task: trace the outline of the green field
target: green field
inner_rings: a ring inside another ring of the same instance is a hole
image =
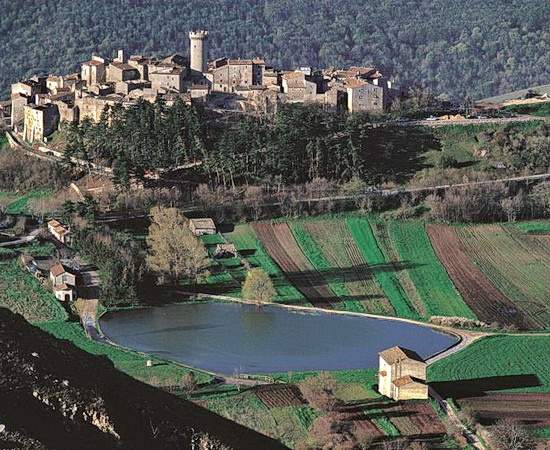
[[[550,101],[545,102],[530,104],[523,104],[512,105],[506,106],[506,110],[519,114],[528,114],[541,117],[546,117],[550,116]]]
[[[550,392],[550,359],[549,355],[550,343],[550,336],[515,336],[511,335],[487,337],[475,342],[465,349],[431,365],[428,370],[428,378],[430,382],[445,381],[455,381],[479,378],[506,376],[535,375],[540,382],[540,386],[530,387],[520,387],[509,390],[520,392]]]
[[[28,272],[24,271],[18,259],[14,258],[0,262],[0,306],[6,307],[12,311],[21,314],[29,321],[33,323],[65,320],[67,315],[63,307],[51,292],[46,292],[40,282]]]
[[[358,218],[349,218],[346,222],[353,237],[369,266],[373,268],[374,276],[380,286],[385,294],[389,299],[398,316],[418,320],[419,316],[410,303],[400,283],[396,274],[397,270],[392,263],[381,250],[372,230],[370,222],[366,219]]]
[[[517,229],[524,233],[533,234],[550,234],[550,221],[546,220],[539,220],[535,221],[531,221],[521,222],[514,224]]]
[[[425,230],[425,224],[420,221],[392,221],[389,225],[389,234],[399,255],[400,263],[404,266],[415,286],[418,293],[424,304],[428,316],[455,316],[475,319],[476,317],[464,302],[441,263],[435,254]]]
[[[291,224],[291,229],[295,239],[302,251],[306,256],[314,268],[320,273],[333,271],[334,267],[327,259],[311,236],[304,229],[302,224],[295,222]],[[338,303],[338,308],[349,311],[360,312],[365,312],[365,309],[360,301],[353,299],[349,290],[344,280],[340,277],[329,276],[331,277],[325,281],[336,296],[342,299],[342,303]]]
[[[30,214],[28,207],[28,203],[30,199],[38,198],[51,195],[51,191],[41,190],[36,190],[23,194],[19,194],[11,192],[1,191],[0,193],[0,197],[10,199],[10,202],[6,210],[7,214]]]
[[[303,296],[293,285],[289,283],[279,267],[275,263],[267,253],[249,225],[245,224],[241,224],[236,226],[233,232],[224,234],[228,241],[234,243],[237,249],[248,263],[253,267],[260,267],[273,279],[277,294],[276,301],[288,303],[307,303]]]

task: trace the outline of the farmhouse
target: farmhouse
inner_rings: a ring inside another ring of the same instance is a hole
[[[211,235],[216,234],[217,230],[213,220],[210,218],[198,218],[194,219],[189,219],[189,228],[195,236],[207,235]]]
[[[52,283],[54,295],[61,301],[73,301],[75,296],[75,291],[74,287],[76,284],[76,279],[75,275],[67,271],[63,265],[59,262],[50,267],[50,279]]]
[[[47,222],[48,230],[56,239],[62,243],[66,244],[69,242],[69,238],[70,232],[69,228],[63,225],[59,222],[54,219]]]
[[[378,379],[379,393],[395,400],[428,399],[428,387],[426,383],[426,371],[427,365],[419,355],[410,350],[396,346],[379,353],[379,375]]]

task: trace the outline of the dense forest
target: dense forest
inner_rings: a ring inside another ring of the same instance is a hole
[[[306,182],[320,178],[345,182],[353,178],[358,178],[374,183],[385,181],[401,182],[423,167],[421,155],[428,150],[437,148],[433,135],[423,128],[389,126],[371,122],[367,115],[334,114],[319,107],[296,105],[282,105],[272,118],[243,116],[230,121],[212,117],[198,106],[189,107],[179,100],[172,106],[167,106],[160,100],[153,104],[143,101],[130,108],[118,106],[103,114],[97,125],[87,120],[80,124],[66,125],[62,132],[67,143],[65,154],[67,159],[71,156],[112,167],[117,185],[128,185],[132,177],[143,178],[144,174],[160,169],[169,169],[184,164],[200,161],[201,165],[196,169],[199,181],[207,181],[212,186],[234,187],[245,184],[266,184],[273,187]]]
[[[47,0],[35,2],[0,0],[0,53],[2,60],[0,75],[0,95],[7,95],[10,83],[37,72],[63,73],[75,70],[93,51],[112,56],[117,48],[124,48],[133,53],[153,54],[188,53],[187,32],[193,28],[207,28],[211,33],[209,58],[225,56],[240,57],[262,56],[270,63],[285,68],[307,65],[313,66],[378,65],[402,87],[419,85],[451,98],[479,98],[547,82],[550,71],[550,10],[547,0],[467,0],[460,2],[445,0],[390,0],[366,1],[342,0],[336,3],[330,0],[241,0],[126,0],[71,2],[64,0]]]

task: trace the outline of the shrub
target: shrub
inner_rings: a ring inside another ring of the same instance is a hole
[[[335,395],[336,381],[332,375],[326,372],[322,372],[317,376],[308,378],[302,381],[299,385],[300,390],[307,401],[316,409],[322,411],[334,411],[340,402]]]

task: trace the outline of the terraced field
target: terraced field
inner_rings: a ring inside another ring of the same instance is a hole
[[[454,227],[439,225],[427,225],[427,231],[438,257],[444,265],[452,280],[466,302],[475,313],[479,319],[487,323],[498,322],[502,325],[513,325],[521,329],[536,327],[536,325],[530,318],[517,309],[512,301],[496,288],[489,281],[479,268],[475,265],[466,252],[458,236]]]
[[[298,240],[297,232],[301,227],[316,244],[326,262],[332,278],[337,278],[347,290],[349,297],[361,305],[363,310],[370,313],[388,315],[395,315],[394,308],[378,284],[371,269],[353,239],[345,223],[341,220],[324,220],[305,222],[298,228],[293,224],[293,231]],[[310,253],[306,253],[311,260]]]
[[[423,221],[390,221],[389,226],[389,235],[398,253],[400,262],[408,273],[423,303],[428,316],[456,316],[476,319],[476,315],[472,311],[464,302],[435,253],[426,232]]]
[[[536,234],[524,234],[513,226],[488,225],[456,228],[461,243],[468,255],[496,288],[512,301],[515,309],[510,311],[518,317],[525,317],[524,321],[529,328],[538,329],[550,329],[550,301],[547,296],[550,291],[550,235]]]

